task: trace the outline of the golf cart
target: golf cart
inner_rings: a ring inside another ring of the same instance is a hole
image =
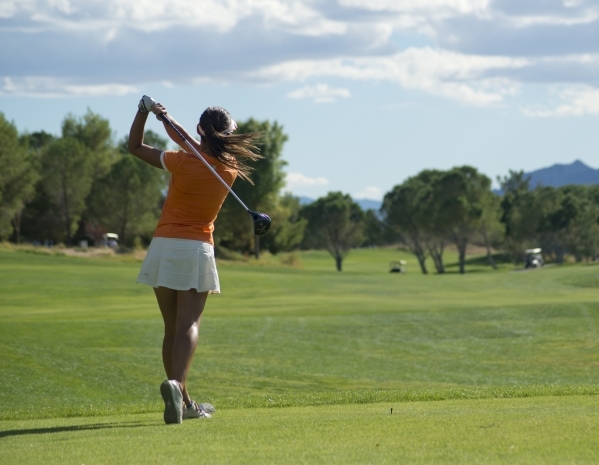
[[[408,263],[404,260],[399,260],[401,261],[394,261],[390,262],[390,272],[393,273],[405,273],[406,271],[406,267],[404,266]]]
[[[525,258],[525,268],[539,268],[543,266],[544,262],[541,254],[542,250],[541,248],[536,248],[530,249],[525,250],[526,257]]]
[[[118,247],[118,240],[119,238],[118,234],[114,233],[104,233],[103,236],[104,246],[107,247],[114,248]]]

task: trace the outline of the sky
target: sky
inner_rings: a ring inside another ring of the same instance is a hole
[[[0,0],[0,111],[23,132],[46,131],[59,135],[61,122],[68,113],[81,117],[88,109],[109,119],[117,140],[127,134],[141,96],[146,93],[166,106],[169,113],[191,131],[204,108],[211,105],[226,107],[237,121],[253,118],[280,122],[289,138],[282,157],[287,161],[286,192],[314,198],[339,190],[356,198],[381,199],[391,188],[426,168],[446,169],[468,164],[495,180],[512,169],[529,171],[557,163],[570,163],[578,159],[594,168],[599,167],[599,0],[85,0]],[[151,119],[147,128],[162,132],[161,124]]]

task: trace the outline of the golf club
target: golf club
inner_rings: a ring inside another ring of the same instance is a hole
[[[237,200],[241,205],[250,215],[252,219],[254,227],[254,235],[259,236],[264,235],[269,229],[271,224],[271,220],[269,216],[263,213],[251,211],[229,186],[212,167],[174,125],[168,117],[162,114],[163,115],[158,115],[158,119],[162,120],[171,127],[193,152],[206,166],[227,189]]]

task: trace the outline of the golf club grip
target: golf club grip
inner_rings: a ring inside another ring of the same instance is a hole
[[[158,119],[162,120],[172,128],[177,134],[187,145],[194,153],[206,166],[216,177],[227,189],[237,200],[243,207],[246,211],[250,212],[249,208],[245,204],[235,193],[232,189],[222,178],[215,170],[193,146],[185,137],[175,126],[169,118],[166,115],[162,114],[158,115]]]

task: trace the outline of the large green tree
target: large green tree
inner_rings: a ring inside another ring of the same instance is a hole
[[[567,230],[565,240],[568,250],[574,257],[577,262],[584,260],[589,261],[595,259],[599,250],[599,206],[589,201],[589,198],[583,198],[578,207],[578,211],[576,216],[570,223]]]
[[[307,220],[301,217],[300,213],[301,207],[299,199],[288,193],[280,197],[274,207],[268,211],[272,221],[271,231],[261,240],[261,246],[266,248],[272,253],[290,251],[298,248],[303,239]]]
[[[235,182],[233,188],[246,205],[253,211],[258,211],[277,216],[277,220],[288,221],[284,218],[271,212],[279,213],[280,192],[285,183],[285,174],[282,170],[286,164],[282,157],[283,148],[288,136],[283,132],[283,127],[276,122],[260,121],[251,118],[247,121],[238,123],[237,133],[261,132],[262,136],[257,146],[263,158],[250,164],[253,170],[250,176],[253,184],[238,178]],[[240,206],[232,196],[228,196],[221,209],[215,225],[215,239],[218,244],[231,249],[247,251],[252,248],[257,259],[260,254],[260,238],[252,235],[249,215]],[[273,224],[273,234],[282,229]]]
[[[107,174],[111,167],[119,158],[115,146],[109,120],[95,113],[88,109],[85,115],[81,117],[76,117],[70,113],[63,121],[62,126],[62,137],[75,139],[89,149],[89,156],[92,169],[92,178],[94,181]]]
[[[0,239],[6,239],[13,232],[13,226],[16,226],[16,240],[20,243],[20,213],[24,205],[34,194],[34,187],[39,175],[34,159],[27,149],[27,145],[20,142],[16,127],[5,119],[4,115],[0,113]]]
[[[342,265],[343,261],[351,249],[361,244],[364,239],[364,213],[358,204],[353,201],[351,197],[340,192],[330,192],[327,196],[320,198],[302,208],[302,216],[307,219],[306,233],[307,245],[325,248],[334,257],[337,270],[342,272]]]
[[[468,166],[464,166],[451,169],[438,181],[442,187],[443,197],[441,204],[441,209],[444,213],[447,229],[450,237],[458,249],[459,261],[459,273],[465,273],[465,262],[467,247],[480,230],[484,207],[488,205],[487,197],[494,195],[491,190],[491,180],[486,176],[478,172],[475,168]]]
[[[445,273],[443,259],[444,249],[449,242],[454,242],[458,248],[460,272],[465,271],[465,258],[467,246],[481,231],[484,205],[491,203],[490,196],[494,195],[490,189],[490,179],[479,173],[472,167],[465,166],[446,171],[432,170],[424,170],[395,187],[384,198],[382,209],[385,221],[389,229],[396,232],[398,239],[406,245],[417,257],[422,273],[427,274],[426,259],[430,255],[438,273]],[[489,230],[491,218],[485,218]]]
[[[492,246],[496,246],[500,245],[503,239],[503,228],[500,221],[501,217],[501,198],[493,192],[490,192],[481,199],[482,213],[479,223],[479,229],[480,237],[486,249],[488,262],[496,270],[497,266],[493,258],[492,250]]]
[[[80,218],[85,206],[85,200],[91,189],[93,178],[93,162],[88,148],[74,138],[61,138],[54,141],[47,147],[41,161],[42,171],[42,187],[52,207],[60,219],[63,226],[64,237],[68,245],[72,243],[73,229]]]
[[[88,108],[86,114],[81,117],[76,117],[70,114],[63,120],[62,127],[62,134],[63,138],[71,138],[77,140],[89,150],[89,155],[91,167],[92,186],[102,178],[107,175],[110,170],[112,165],[118,161],[120,157],[114,143],[112,131],[108,120],[93,112]],[[90,213],[87,208],[91,203],[91,199],[85,198],[85,207],[81,215],[79,222],[79,226],[76,233],[76,240],[88,239],[88,220]]]
[[[502,178],[498,178],[503,194],[501,202],[501,222],[504,226],[505,236],[505,246],[514,264],[523,260],[526,246],[536,235],[541,215],[536,195],[529,188],[529,180],[522,171],[514,171],[510,170],[508,175]]]
[[[427,213],[423,205],[430,195],[429,186],[418,177],[411,177],[401,184],[396,186],[384,196],[383,203],[381,209],[385,223],[392,236],[403,243],[416,257],[423,274],[428,274],[426,260],[428,255],[427,240],[427,234],[425,230],[426,217]]]
[[[424,243],[433,262],[438,274],[446,273],[443,258],[445,248],[449,242],[448,228],[453,220],[452,213],[448,208],[452,199],[450,190],[451,184],[447,182],[448,178],[447,173],[439,170],[424,170],[418,173],[412,181],[418,185],[420,190],[420,199],[417,206],[419,225],[423,233]]]
[[[599,206],[594,200],[593,190],[583,185],[567,185],[555,189],[550,187],[538,188],[534,192],[537,203],[537,208],[541,214],[537,229],[538,239],[544,250],[545,254],[553,256],[557,263],[562,263],[567,253],[571,254],[578,262],[584,259],[594,258],[597,251],[597,223],[599,219]]]
[[[35,185],[35,191],[30,201],[26,202],[24,207],[15,217],[15,233],[18,231],[20,237],[26,240],[33,241],[52,240],[62,236],[63,229],[58,217],[53,209],[50,199],[46,194],[43,187],[43,180],[40,173],[40,177]],[[23,134],[20,138],[23,145],[27,147],[29,154],[37,171],[41,173],[42,159],[48,147],[56,138],[56,137],[43,131],[27,134]]]
[[[126,137],[119,145],[119,159],[111,167],[109,172],[95,181],[88,199],[88,213],[90,221],[98,232],[118,232],[121,243],[131,246],[136,236],[150,236],[156,224],[162,192],[166,186],[166,173],[130,155],[127,146],[128,139]],[[145,131],[144,142],[162,150],[167,149],[167,140],[150,131]]]

